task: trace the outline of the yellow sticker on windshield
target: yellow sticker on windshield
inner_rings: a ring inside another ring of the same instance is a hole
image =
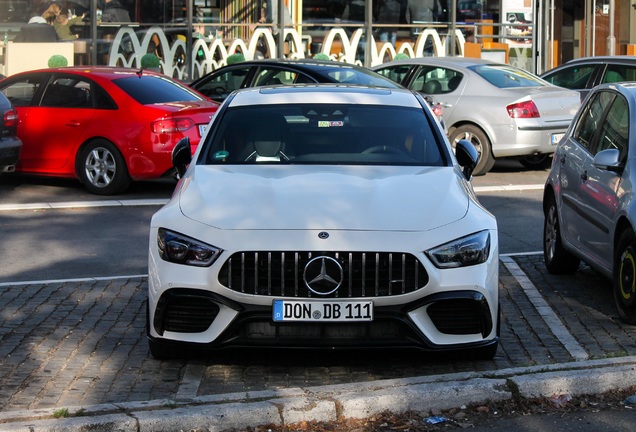
[[[327,127],[341,127],[345,124],[344,123],[343,121],[318,121],[318,127],[322,128]]]

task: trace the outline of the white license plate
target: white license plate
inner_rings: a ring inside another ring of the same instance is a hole
[[[564,134],[565,133],[556,133],[551,135],[551,144],[553,145],[557,145],[559,141],[563,138]]]
[[[207,124],[205,125],[198,125],[200,137],[201,135],[201,138],[204,134],[206,130],[208,125]]]
[[[373,301],[304,301],[274,300],[273,305],[273,321],[278,322],[304,321],[307,322],[334,322],[373,321]]]

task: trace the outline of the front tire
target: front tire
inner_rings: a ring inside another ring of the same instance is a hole
[[[619,238],[616,251],[613,278],[613,289],[614,299],[620,319],[627,324],[636,324],[636,236],[631,228],[624,231]]]
[[[579,267],[580,263],[580,259],[574,256],[563,247],[557,207],[555,198],[553,194],[549,193],[546,197],[544,208],[543,252],[545,265],[549,272],[553,274],[573,274]]]
[[[543,170],[549,168],[551,164],[552,160],[552,155],[545,153],[543,154],[537,154],[524,156],[519,158],[519,162],[526,168],[532,170]]]
[[[453,129],[450,134],[449,139],[454,149],[459,140],[464,139],[468,140],[476,149],[479,155],[478,161],[473,173],[474,176],[484,175],[491,170],[495,163],[495,159],[492,155],[491,143],[485,133],[477,126],[467,124],[465,125],[461,125]]]
[[[89,192],[99,195],[110,195],[122,193],[130,186],[131,181],[124,158],[116,146],[110,142],[105,140],[95,140],[84,146],[78,154],[76,164],[76,168],[77,174],[80,180]]]

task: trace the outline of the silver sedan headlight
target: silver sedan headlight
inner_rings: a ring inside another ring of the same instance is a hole
[[[426,251],[426,253],[436,267],[441,268],[452,268],[470,266],[484,263],[488,258],[490,250],[490,234],[488,230],[484,230],[449,242]]]
[[[173,231],[162,228],[158,228],[157,243],[160,256],[163,260],[179,264],[203,267],[209,266],[215,261],[222,251],[221,249],[215,247]]]

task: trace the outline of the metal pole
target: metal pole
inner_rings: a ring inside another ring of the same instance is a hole
[[[366,0],[365,15],[365,30],[364,34],[365,40],[364,67],[371,67],[372,32],[373,16],[373,0]]]
[[[91,55],[90,64],[94,66],[97,64],[97,0],[90,0],[90,26],[91,48]]]
[[[456,37],[455,33],[456,29],[456,14],[457,0],[450,0],[450,19],[451,23],[450,32],[450,55],[455,57],[456,53]],[[476,33],[475,36],[475,41],[477,41]]]
[[[277,23],[274,25],[277,25],[279,30],[278,34],[277,43],[277,58],[282,59],[284,56],[284,45],[285,37],[284,33],[285,19],[284,0],[277,0]]]
[[[193,0],[186,2],[187,25],[186,46],[185,60],[186,62],[186,72],[187,78],[191,80],[193,75],[192,54],[192,47],[193,43],[192,39],[193,31]]]
[[[609,7],[609,34],[607,42],[608,44],[608,49],[607,51],[608,55],[613,56],[615,55],[616,40],[615,35],[615,13],[614,15],[615,7],[615,0],[610,0]]]

